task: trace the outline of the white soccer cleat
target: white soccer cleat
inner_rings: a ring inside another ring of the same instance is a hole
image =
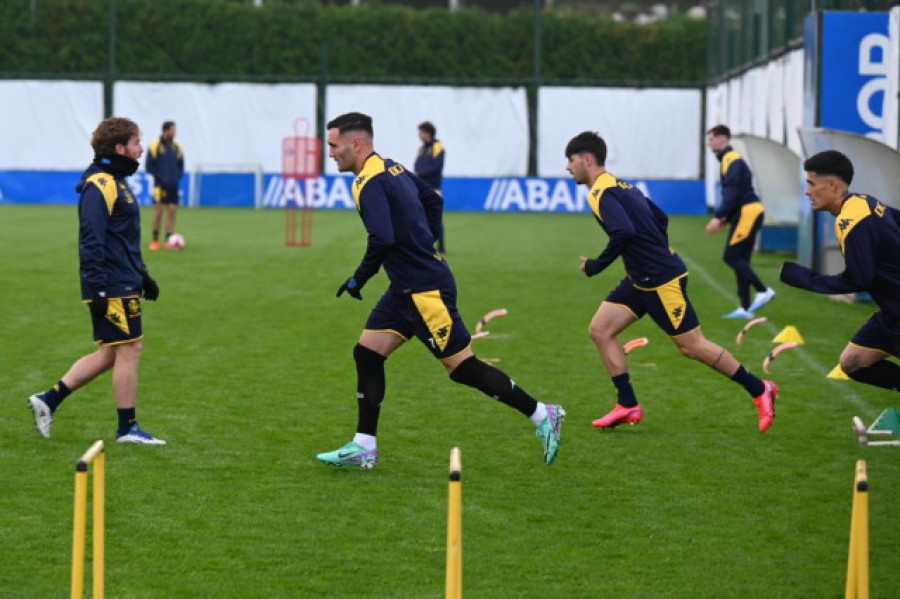
[[[33,413],[35,425],[40,435],[45,438],[49,438],[51,426],[53,419],[53,414],[49,406],[43,400],[43,393],[38,393],[29,397],[28,402]]]
[[[767,288],[764,292],[757,292],[751,305],[748,309],[749,312],[755,312],[764,306],[772,300],[776,294],[775,290],[771,288]]]

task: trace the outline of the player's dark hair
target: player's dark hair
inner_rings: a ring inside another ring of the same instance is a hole
[[[597,132],[585,131],[573,137],[567,145],[565,151],[565,155],[567,159],[573,155],[587,153],[592,154],[599,166],[605,166],[605,162],[607,155],[607,147],[605,141]]]
[[[173,127],[175,126],[175,122],[170,120],[168,120],[163,122],[162,127],[162,132],[165,132],[169,130]]]
[[[326,129],[337,128],[341,134],[350,131],[363,131],[367,133],[371,136],[374,136],[372,121],[371,117],[362,113],[356,112],[352,112],[338,116],[327,123]]]
[[[835,150],[828,150],[816,154],[807,159],[803,164],[804,171],[821,175],[829,175],[836,176],[849,186],[852,182],[854,171],[852,163],[848,157],[840,152]]]
[[[96,155],[111,155],[116,153],[115,148],[117,144],[127,145],[130,139],[135,135],[140,136],[140,130],[137,124],[129,119],[118,117],[110,117],[100,122],[92,134],[91,145]]]
[[[717,124],[708,130],[707,133],[717,136],[724,136],[730,139],[731,137],[731,133],[730,128],[723,124]]]
[[[433,139],[436,134],[436,129],[434,125],[429,121],[424,121],[418,125],[418,129],[428,134]]]

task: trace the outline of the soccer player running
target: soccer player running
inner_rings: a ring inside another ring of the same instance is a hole
[[[581,271],[589,277],[598,275],[621,255],[627,275],[601,304],[591,321],[589,331],[617,391],[616,406],[602,418],[592,421],[596,428],[611,428],[625,423],[634,424],[641,420],[644,414],[630,382],[625,351],[617,336],[646,313],[668,334],[685,357],[700,361],[744,387],[757,407],[760,432],[766,432],[775,416],[774,404],[779,388],[774,382],[761,380],[748,371],[727,350],[703,337],[698,319],[687,295],[688,274],[684,261],[669,247],[667,233],[668,216],[635,187],[614,177],[605,168],[607,144],[596,132],[583,132],[572,139],[566,147],[567,169],[576,182],[590,186],[588,201],[598,224],[610,236],[606,248],[595,260],[581,256]]]
[[[363,285],[383,267],[391,283],[370,314],[358,342],[353,350],[357,373],[358,419],[355,437],[346,446],[317,456],[324,464],[373,468],[379,457],[376,441],[378,420],[385,393],[385,360],[405,342],[415,336],[442,362],[452,380],[479,390],[529,417],[537,428],[536,433],[543,443],[545,464],[552,464],[559,448],[561,427],[565,412],[561,406],[539,403],[501,371],[479,360],[470,348],[471,337],[456,307],[457,290],[454,278],[445,260],[433,248],[441,222],[442,200],[433,189],[398,163],[380,156],[374,151],[372,119],[367,115],[354,112],[339,116],[327,124],[327,144],[340,172],[354,172],[353,195],[368,236],[365,254],[358,268],[338,289],[337,296],[347,293],[360,301]]]
[[[825,275],[795,263],[785,262],[781,268],[780,279],[789,285],[823,294],[838,294],[868,291],[879,308],[855,334],[840,355],[840,368],[853,380],[896,391],[900,389],[900,366],[885,358],[890,355],[900,356],[900,228],[900,211],[887,206],[871,196],[849,192],[854,173],[852,162],[841,152],[830,150],[813,155],[805,161],[803,167],[806,172],[806,194],[810,199],[814,210],[828,212],[836,216],[835,233],[845,260],[845,271],[834,275]]]
[[[706,232],[711,234],[724,229],[727,224],[731,225],[723,258],[725,263],[734,270],[737,282],[737,290],[740,306],[724,318],[754,318],[754,313],[774,298],[776,292],[764,284],[753,270],[750,263],[758,234],[764,220],[764,208],[753,187],[751,172],[746,162],[730,145],[731,133],[729,127],[719,124],[707,131],[708,145],[722,165],[720,169],[722,200],[713,217],[706,226]],[[757,290],[751,304],[750,291],[751,285]]]
[[[140,248],[140,218],[139,205],[125,179],[137,170],[143,149],[138,126],[131,120],[114,117],[103,120],[92,134],[91,144],[95,153],[94,161],[85,171],[76,187],[79,194],[79,250],[82,299],[89,307],[97,350],[77,360],[59,382],[46,392],[34,394],[28,399],[40,436],[49,437],[54,415],[62,402],[72,393],[108,370],[112,370],[112,383],[118,414],[118,428],[115,439],[119,442],[158,445],[166,443],[141,428],[136,419],[136,404],[139,365],[142,349],[141,293],[147,300],[157,300],[160,290],[143,261]]]

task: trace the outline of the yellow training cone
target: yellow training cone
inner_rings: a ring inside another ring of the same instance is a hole
[[[792,325],[788,325],[771,341],[774,343],[783,343],[794,342],[800,345],[804,344],[804,339],[796,327]]]
[[[827,378],[831,379],[844,380],[850,380],[849,376],[841,369],[840,365],[836,365],[827,375]]]

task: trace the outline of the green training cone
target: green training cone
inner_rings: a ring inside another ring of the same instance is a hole
[[[900,409],[893,407],[884,410],[882,413],[869,428],[867,432],[874,433],[885,433],[900,434]]]

